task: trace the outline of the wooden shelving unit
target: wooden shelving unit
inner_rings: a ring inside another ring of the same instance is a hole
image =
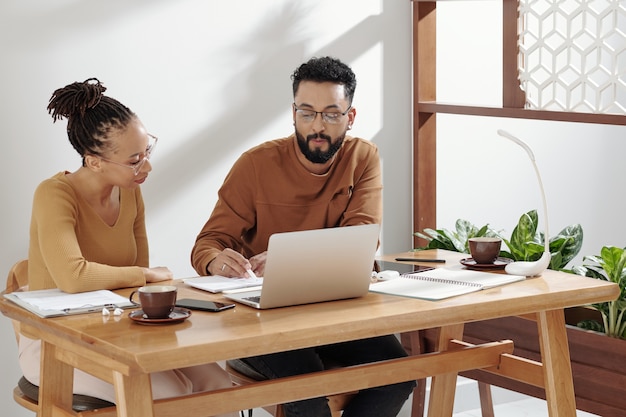
[[[436,38],[436,0],[413,0],[413,117],[414,121],[413,142],[413,201],[414,205],[413,224],[414,231],[421,231],[427,228],[436,228],[436,176],[437,114],[441,113],[462,115],[567,122],[613,125],[626,125],[626,115],[599,114],[564,112],[525,109],[526,96],[519,86],[517,61],[518,51],[518,0],[502,0],[502,69],[502,103],[500,107],[490,107],[438,102],[436,92],[437,71],[436,64],[437,47]],[[489,379],[480,374],[468,375],[478,381],[483,416],[493,415],[489,384],[493,383],[503,387],[539,397],[543,394],[511,380],[497,381]],[[596,399],[590,401],[577,395],[577,404],[584,409],[604,415],[621,415],[622,409]],[[433,348],[427,344],[428,336],[423,336],[433,329],[424,332],[403,335],[404,346],[419,346],[423,353]],[[413,396],[413,417],[423,416],[425,397],[425,381],[418,381],[418,387]],[[493,333],[481,322],[473,324],[473,336],[481,337],[486,334],[486,340],[493,340]],[[425,245],[416,238],[415,247]],[[595,367],[591,368],[593,373],[599,371]],[[510,339],[520,336],[515,333]]]
[[[518,0],[502,0],[502,75],[502,107],[473,106],[437,102],[436,91],[436,55],[437,51],[436,36],[436,13],[437,1],[413,0],[413,92],[414,108],[413,159],[414,163],[413,182],[413,201],[414,205],[413,230],[420,231],[426,228],[436,228],[436,125],[438,113],[479,116],[544,120],[559,122],[574,122],[617,125],[626,125],[626,115],[621,115],[561,112],[525,109],[525,94],[519,87],[517,61],[518,51],[517,42]],[[416,237],[415,246],[422,246],[425,242],[418,242]]]

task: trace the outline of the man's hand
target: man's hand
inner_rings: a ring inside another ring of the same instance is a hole
[[[228,277],[247,277],[250,275],[245,271],[252,268],[251,263],[241,254],[229,248],[222,251],[208,266],[208,272],[212,275],[218,275]]]
[[[258,254],[250,258],[250,263],[252,267],[253,268],[251,268],[256,275],[260,277],[264,276],[264,272],[266,261],[267,255],[267,251]]]

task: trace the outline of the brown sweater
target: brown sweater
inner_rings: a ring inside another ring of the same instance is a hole
[[[207,275],[206,267],[224,248],[233,248],[249,258],[266,250],[269,238],[272,233],[376,223],[380,225],[382,218],[382,186],[379,156],[376,146],[368,141],[347,136],[328,173],[321,175],[315,175],[306,170],[298,160],[292,136],[264,143],[245,152],[234,164],[218,193],[218,201],[210,217],[197,237],[191,256],[192,265],[200,275]]]
[[[145,226],[144,207],[140,189],[120,189],[120,215],[114,226],[108,226],[74,189],[65,177],[66,173],[62,172],[40,183],[34,194],[30,232],[29,263],[29,290],[56,288],[70,293],[104,289],[111,289],[144,285],[145,281],[142,270],[137,266],[148,267],[148,246]]]

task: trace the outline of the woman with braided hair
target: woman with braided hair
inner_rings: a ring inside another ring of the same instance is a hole
[[[148,283],[172,279],[173,275],[167,267],[150,267],[143,201],[140,189],[152,169],[150,159],[158,139],[148,133],[138,117],[128,108],[116,100],[103,94],[107,90],[97,79],[92,78],[82,82],[75,82],[55,91],[47,105],[54,122],[63,118],[67,119],[67,132],[70,142],[82,159],[81,167],[72,172],[61,172],[42,182],[35,191],[32,210],[28,264],[29,290],[58,288],[68,293],[142,286]],[[154,398],[165,398],[232,386],[229,376],[217,363],[151,374]],[[21,336],[19,345],[20,363],[25,378],[33,384],[39,385],[40,341]],[[74,392],[115,402],[113,385],[77,370],[74,377]]]

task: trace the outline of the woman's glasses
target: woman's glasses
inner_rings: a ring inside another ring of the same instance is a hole
[[[158,141],[158,137],[148,134],[149,139],[149,143],[144,153],[143,157],[138,160],[138,161],[131,164],[123,164],[100,156],[100,159],[113,164],[132,169],[134,171],[134,175],[137,176],[141,170],[147,160],[149,160],[155,148]]]

